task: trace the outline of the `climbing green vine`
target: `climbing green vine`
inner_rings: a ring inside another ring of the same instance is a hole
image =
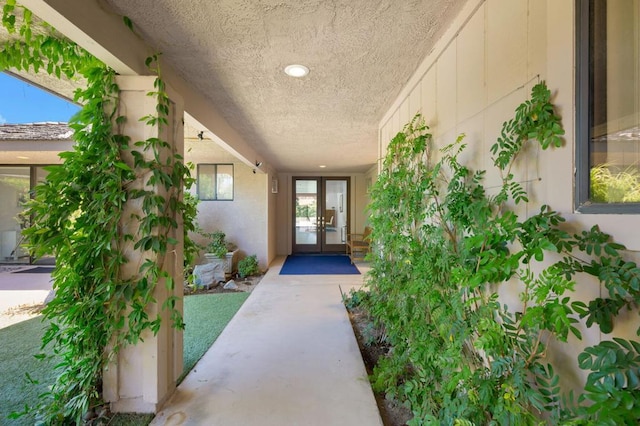
[[[585,349],[578,357],[578,366],[590,372],[582,396],[562,395],[559,384],[563,376],[545,358],[550,341],[567,342],[570,338],[582,339],[578,321],[585,317],[587,326],[598,325],[603,333],[612,332],[614,319],[623,309],[636,309],[640,299],[640,267],[624,259],[624,247],[613,242],[598,227],[572,234],[565,230],[561,215],[545,205],[529,217],[521,218],[516,212],[528,199],[527,191],[511,169],[527,144],[537,143],[544,149],[561,146],[564,131],[550,101],[550,92],[542,82],[533,88],[530,99],[517,108],[514,118],[505,123],[500,136],[491,149],[494,165],[502,181],[497,189],[484,187],[485,170],[473,171],[458,160],[466,147],[463,136],[439,152],[439,161],[433,162],[431,134],[418,115],[390,142],[381,174],[371,190],[371,220],[374,244],[367,292],[356,293],[349,302],[365,305],[393,349],[377,364],[372,379],[375,388],[408,404],[415,415],[410,425],[434,424],[457,425],[630,424],[640,417],[640,342],[615,338]],[[575,281],[589,274],[608,289],[608,295],[585,303],[574,297]],[[515,293],[519,297],[504,305],[498,294]]]
[[[43,312],[50,323],[43,340],[43,347],[48,345],[60,360],[59,377],[38,407],[25,407],[25,413],[37,408],[39,420],[46,424],[82,423],[102,403],[102,374],[107,365],[124,345],[137,343],[146,331],[157,333],[161,325],[160,311],[169,309],[174,327],[183,327],[181,315],[176,308],[176,297],[170,296],[155,316],[149,316],[149,307],[156,303],[153,292],[158,285],[165,285],[171,292],[176,283],[168,272],[169,263],[183,267],[183,259],[176,259],[175,247],[184,241],[185,259],[193,258],[195,246],[186,236],[194,229],[195,203],[189,198],[184,199],[184,190],[194,182],[183,159],[163,137],[172,112],[156,56],[151,57],[146,61],[151,73],[157,76],[151,94],[157,102],[156,113],[139,119],[157,130],[158,136],[140,141],[132,141],[120,131],[127,121],[119,113],[119,92],[114,71],[44,23],[34,24],[30,11],[16,5],[15,0],[5,0],[2,21],[11,38],[0,49],[0,70],[45,71],[52,75],[74,79],[82,76],[87,85],[76,91],[74,100],[83,105],[82,110],[68,123],[74,132],[74,150],[60,154],[64,164],[47,167],[48,175],[46,181],[37,186],[28,211],[32,218],[32,226],[25,231],[33,255],[37,257],[47,254],[56,255],[56,266],[52,276],[56,296]],[[145,257],[133,272],[125,270],[131,249],[139,250]],[[174,233],[183,222],[185,234],[178,236]]]

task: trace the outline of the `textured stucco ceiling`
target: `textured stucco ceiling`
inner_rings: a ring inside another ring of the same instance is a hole
[[[376,162],[377,125],[383,114],[462,5],[465,0],[407,0],[399,1],[355,0],[220,0],[216,1],[194,0],[106,0],[117,13],[131,18],[138,32],[189,82],[214,102],[231,125],[278,171],[316,171],[319,164],[327,164],[327,171],[364,171]],[[283,67],[294,62],[304,64],[312,70],[306,78],[294,79],[283,74]]]
[[[130,18],[134,23],[136,31],[187,82],[211,101],[227,121],[258,154],[256,160],[265,161],[275,170],[283,172],[364,172],[377,161],[377,128],[379,121],[410,77],[467,0],[146,0],[98,0],[102,8]],[[68,97],[80,82],[56,81],[44,75],[32,76],[20,73],[24,77]],[[310,74],[301,80],[284,75],[284,66],[298,62],[310,68]],[[0,26],[0,40],[9,37]]]

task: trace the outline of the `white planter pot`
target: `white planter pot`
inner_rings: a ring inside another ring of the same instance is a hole
[[[222,264],[225,274],[227,278],[231,276],[237,269],[238,255],[239,249],[228,252],[225,256],[225,258],[218,258],[215,254],[211,253],[205,253],[204,256],[207,261],[207,263]]]

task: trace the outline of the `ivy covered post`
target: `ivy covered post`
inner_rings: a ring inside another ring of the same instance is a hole
[[[156,54],[145,60],[149,76],[117,76],[114,70],[45,23],[33,19],[31,11],[16,4],[15,0],[0,1],[2,16],[1,24],[11,36],[0,48],[0,69],[35,73],[44,72],[54,77],[84,82],[74,93],[74,100],[83,107],[69,122],[75,143],[72,150],[60,153],[62,164],[47,166],[47,178],[34,189],[27,211],[32,223],[24,232],[31,255],[35,258],[52,255],[57,259],[52,278],[55,296],[41,312],[48,323],[42,342],[48,353],[37,354],[37,358],[55,357],[57,377],[47,392],[41,394],[38,404],[11,414],[12,418],[27,417],[48,425],[85,424],[111,410],[122,412],[155,412],[172,393],[182,370],[182,299],[183,265],[193,258],[196,248],[187,235],[194,227],[197,210],[194,203],[184,199],[185,190],[194,183],[183,157],[183,107],[181,98],[165,86]],[[131,29],[131,21],[124,18],[124,24]]]
[[[138,341],[121,347],[109,362],[103,376],[103,396],[113,412],[157,412],[160,406],[175,390],[177,380],[183,369],[183,352],[182,329],[175,326],[175,312],[182,312],[183,240],[183,224],[180,217],[168,214],[172,209],[169,205],[183,190],[174,186],[173,175],[175,155],[183,155],[183,102],[155,77],[119,76],[115,79],[119,88],[118,121],[114,126],[119,133],[131,141],[130,146],[122,152],[122,159],[135,171],[136,179],[128,190],[132,195],[125,204],[120,225],[122,255],[128,260],[121,268],[122,281],[136,282],[137,290],[148,290],[147,300],[132,300],[127,308],[130,324],[132,315],[146,315],[152,326],[143,330]],[[137,304],[147,302],[145,310],[140,310]],[[152,285],[152,281],[157,278],[157,285]]]

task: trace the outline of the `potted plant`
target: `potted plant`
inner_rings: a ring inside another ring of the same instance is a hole
[[[204,256],[207,260],[208,263],[214,263],[221,264],[226,276],[230,277],[237,268],[237,259],[238,249],[236,245],[227,241],[225,232],[219,231],[213,231],[215,232],[203,234],[209,239],[209,241],[206,246]]]

